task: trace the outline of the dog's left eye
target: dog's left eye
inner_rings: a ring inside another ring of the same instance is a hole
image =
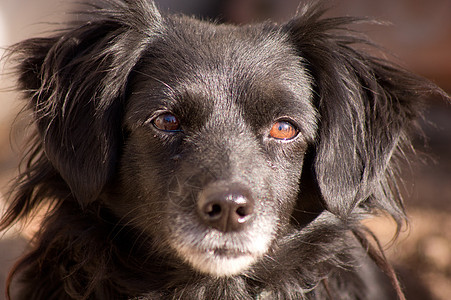
[[[180,131],[180,122],[176,116],[170,113],[163,113],[155,118],[153,121],[154,126],[158,129],[164,131],[172,132],[176,131]]]
[[[274,123],[269,133],[270,136],[275,139],[280,140],[290,140],[296,137],[297,136],[299,131],[294,125],[287,121],[279,121],[275,123]]]

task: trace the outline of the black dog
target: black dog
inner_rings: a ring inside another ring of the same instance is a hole
[[[387,299],[384,283],[391,280],[394,292],[403,297],[395,276],[380,250],[367,240],[368,233],[359,222],[369,215],[386,212],[400,224],[405,217],[402,203],[396,188],[397,162],[410,146],[408,134],[421,110],[421,100],[430,92],[440,92],[435,86],[393,65],[363,53],[351,45],[365,43],[344,28],[359,20],[350,18],[323,18],[320,6],[305,6],[296,18],[283,25],[268,23],[245,26],[221,25],[182,16],[161,16],[153,4],[142,0],[108,0],[103,7],[89,9],[89,20],[53,37],[27,40],[10,49],[18,61],[19,87],[25,93],[37,131],[26,166],[17,181],[10,206],[1,223],[3,228],[31,214],[45,202],[50,208],[29,253],[18,262],[10,277],[20,290],[18,299],[349,299]]]

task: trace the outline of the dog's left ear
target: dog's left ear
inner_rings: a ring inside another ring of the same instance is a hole
[[[442,93],[435,85],[387,62],[370,56],[353,48],[353,44],[365,42],[351,35],[344,28],[357,20],[349,18],[340,18],[322,19],[323,11],[317,7],[310,8],[306,7],[298,17],[285,24],[284,28],[313,80],[315,98],[315,103],[320,115],[319,130],[315,147],[312,171],[320,191],[324,204],[328,210],[345,219],[358,205],[366,210],[379,209],[387,211],[398,220],[404,216],[402,203],[396,192],[394,177],[396,156],[401,156],[403,147],[410,147],[408,132],[415,127],[415,120],[421,112],[422,101],[431,91]]]
[[[18,60],[19,86],[29,100],[29,107],[33,111],[40,139],[40,147],[49,165],[46,169],[51,173],[54,169],[69,187],[73,195],[81,205],[85,206],[97,198],[114,173],[121,146],[123,100],[129,76],[147,46],[152,40],[161,26],[161,16],[153,3],[143,0],[130,1],[126,0],[105,0],[106,8],[94,8],[88,12],[90,21],[84,22],[51,38],[40,38],[24,41],[15,46],[12,51]]]

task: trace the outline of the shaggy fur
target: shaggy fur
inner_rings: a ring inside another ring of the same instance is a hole
[[[380,250],[366,239],[371,236],[359,222],[372,214],[388,213],[401,225],[405,216],[397,185],[397,162],[410,147],[409,133],[421,111],[421,100],[430,92],[440,92],[435,86],[389,63],[366,54],[353,46],[369,44],[352,33],[347,27],[360,20],[352,18],[322,18],[323,10],[319,5],[305,5],[295,18],[284,24],[265,23],[245,26],[222,25],[183,16],[162,16],[153,3],[142,0],[108,0],[98,7],[92,7],[84,14],[88,20],[50,37],[26,40],[13,47],[10,52],[17,60],[19,90],[23,91],[37,132],[30,145],[26,166],[18,177],[9,208],[1,221],[2,229],[27,217],[45,204],[49,209],[40,230],[32,241],[29,252],[16,264],[10,278],[20,291],[16,299],[385,299],[393,292],[403,297],[395,275]],[[240,206],[218,224],[216,216],[228,209],[230,204]],[[276,132],[285,128],[291,135],[280,139]],[[202,204],[213,200],[217,201],[206,212]],[[394,286],[386,289],[386,282],[391,280]]]

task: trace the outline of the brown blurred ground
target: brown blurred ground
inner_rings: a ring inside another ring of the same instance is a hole
[[[367,223],[377,234],[388,248],[387,252],[390,260],[397,266],[407,292],[407,300],[425,300],[429,299],[446,300],[451,299],[451,105],[445,103],[440,99],[431,98],[427,119],[436,125],[425,124],[425,131],[428,138],[428,148],[419,140],[418,147],[430,157],[428,165],[423,167],[414,167],[406,172],[405,198],[410,222],[409,228],[402,232],[398,240],[392,245],[391,241],[394,231],[393,223],[385,218],[370,219]],[[447,91],[451,93],[451,0],[343,0],[335,2],[334,15],[346,15],[369,16],[393,22],[393,26],[385,28],[372,28],[366,33],[374,39],[398,55],[398,60],[403,61],[408,68],[434,81]],[[294,13],[299,0],[193,0],[189,8],[184,0],[159,0],[162,10],[171,9],[207,16],[220,16],[224,19],[238,23],[243,23],[272,17],[281,21]],[[0,0],[0,47],[8,45],[46,30],[48,26],[44,24],[37,24],[43,21],[64,19],[65,15],[60,13],[66,9],[70,0]],[[8,180],[13,177],[18,161],[17,154],[11,150],[10,131],[14,118],[20,107],[16,94],[5,91],[13,85],[11,79],[7,74],[0,78],[0,171],[0,192],[6,193]],[[23,243],[22,239],[11,245],[14,251],[0,253],[0,264],[4,264],[7,259],[10,263]],[[13,144],[20,144],[24,134],[23,127],[24,121],[18,120],[13,131]],[[4,243],[8,237],[17,235],[10,233],[0,243]]]

